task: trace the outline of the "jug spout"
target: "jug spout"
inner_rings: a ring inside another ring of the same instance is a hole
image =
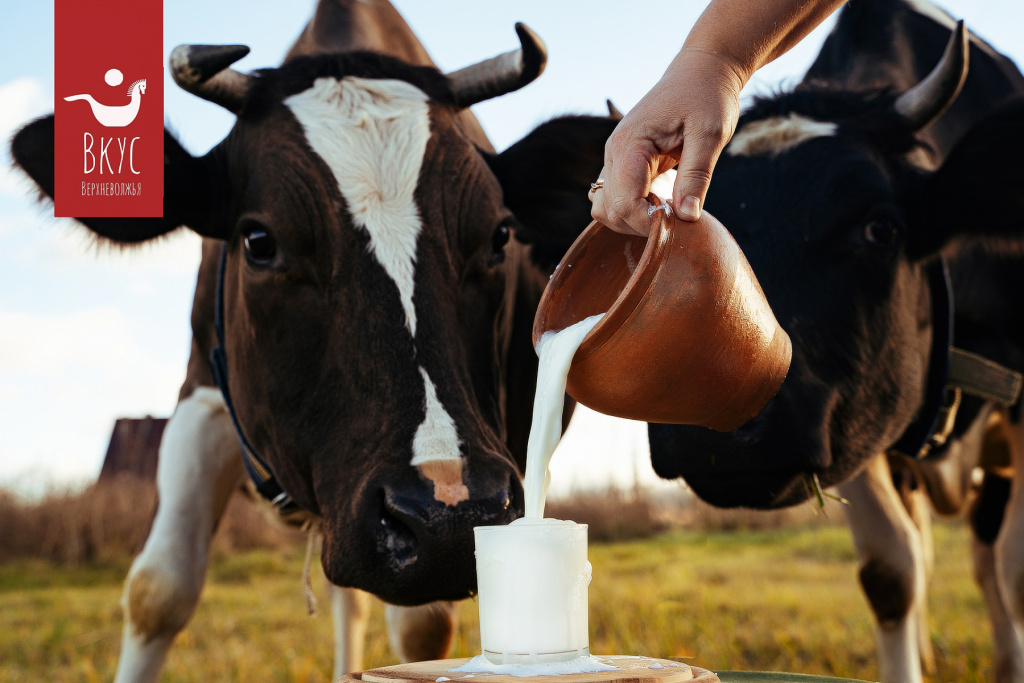
[[[535,346],[544,332],[561,330],[592,315],[606,313],[586,337],[573,358],[566,390],[578,402],[605,414],[642,421],[706,426],[723,432],[736,429],[760,412],[781,387],[791,363],[792,341],[778,323],[741,249],[724,226],[706,211],[700,220],[690,223],[663,215],[647,238],[616,233],[596,221],[588,226],[566,253],[544,291],[534,322],[533,339]]]

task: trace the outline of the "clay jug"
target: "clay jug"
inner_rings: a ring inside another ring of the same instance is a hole
[[[535,347],[544,333],[562,329],[592,315],[606,313],[577,349],[568,374],[567,393],[584,405],[604,414],[642,421],[706,426],[723,432],[737,428],[761,411],[782,385],[790,366],[792,347],[788,335],[780,327],[744,255],[730,233],[706,211],[698,222],[687,223],[657,211],[659,217],[648,238],[620,234],[595,221],[589,225],[569,249],[545,288],[534,322],[533,339]]]

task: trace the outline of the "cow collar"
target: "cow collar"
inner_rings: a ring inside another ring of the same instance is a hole
[[[257,454],[245,435],[233,405],[229,388],[224,336],[223,293],[227,248],[226,243],[222,248],[218,270],[214,320],[218,346],[211,350],[210,361],[214,378],[222,394],[226,406],[239,439],[243,463],[257,491],[277,509],[282,516],[298,511],[300,507],[283,489],[277,481],[268,465]]]
[[[963,392],[1008,407],[1016,404],[1020,396],[1022,384],[1022,374],[971,352],[953,346],[954,308],[951,278],[945,258],[940,258],[928,267],[928,276],[932,297],[933,338],[924,401],[915,418],[895,444],[889,448],[890,452],[917,458],[925,457],[932,448],[944,445],[952,430]]]

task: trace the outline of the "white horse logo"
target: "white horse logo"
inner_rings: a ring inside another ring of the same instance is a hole
[[[64,101],[86,100],[89,104],[94,116],[99,123],[106,127],[126,127],[134,121],[138,113],[141,103],[141,96],[146,90],[146,79],[139,79],[132,83],[126,94],[132,99],[128,104],[120,106],[110,106],[99,103],[90,94],[82,94],[65,97]],[[109,69],[105,75],[106,82],[112,86],[119,85],[124,78],[118,69]]]

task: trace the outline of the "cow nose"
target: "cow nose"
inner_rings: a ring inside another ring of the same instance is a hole
[[[472,530],[475,526],[506,524],[521,515],[514,504],[517,497],[521,498],[521,487],[515,477],[511,477],[503,484],[475,496],[471,494],[468,499],[452,505],[437,500],[433,491],[428,487],[416,485],[396,486],[385,485],[381,524],[395,539],[394,546],[399,555],[410,555],[410,548],[418,539],[422,542],[433,542],[437,539]]]
[[[473,528],[477,526],[506,524],[521,516],[523,505],[522,488],[516,475],[512,474],[499,482],[474,486],[471,482],[469,497],[453,506],[436,499],[432,488],[418,481],[384,485],[377,547],[395,575],[431,577],[432,581],[440,580],[453,588],[460,584],[462,596],[475,589],[474,547]],[[463,558],[461,562],[451,562],[455,558]]]

